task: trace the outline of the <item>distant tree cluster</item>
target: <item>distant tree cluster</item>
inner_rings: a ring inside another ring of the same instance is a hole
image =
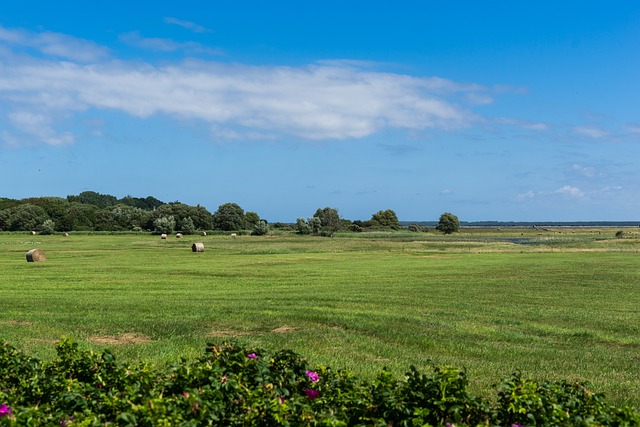
[[[177,230],[189,235],[197,230],[211,229],[213,215],[201,206],[190,206],[179,202],[165,203],[153,197],[139,198],[129,196],[119,199],[113,196],[88,191],[75,195],[71,195],[66,198],[52,197],[29,198],[20,200],[0,198],[0,231],[39,231],[45,234],[56,232],[79,231],[143,231],[172,232]]]
[[[390,231],[403,229],[395,212],[391,209],[381,210],[373,214],[368,221],[342,219],[335,207],[318,208],[311,218],[298,218],[294,225],[279,223],[270,224],[254,212],[246,211],[236,203],[223,203],[213,214],[201,206],[191,206],[178,202],[165,203],[153,197],[140,198],[129,196],[119,199],[114,196],[86,190],[78,195],[70,195],[65,198],[55,197],[28,198],[20,200],[0,198],[0,231],[38,231],[44,234],[73,231],[149,231],[157,233],[171,233],[179,231],[184,234],[193,234],[200,230],[243,231],[256,235],[267,235],[274,229],[293,231],[303,235],[333,236],[338,231],[364,232],[369,231]],[[459,231],[460,223],[456,215],[446,212],[440,216],[436,230],[448,234]],[[405,229],[415,232],[424,232],[429,230],[417,224],[411,224]]]

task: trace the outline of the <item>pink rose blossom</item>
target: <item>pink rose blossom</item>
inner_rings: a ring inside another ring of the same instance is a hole
[[[314,383],[319,381],[319,375],[315,372],[308,370],[307,369],[306,374],[311,381],[314,382]]]
[[[307,388],[307,389],[304,390],[304,394],[311,400],[315,399],[319,397],[319,392],[316,390]]]
[[[2,403],[4,404],[0,405],[0,417],[11,415],[12,411],[12,407],[8,406],[9,405]]]

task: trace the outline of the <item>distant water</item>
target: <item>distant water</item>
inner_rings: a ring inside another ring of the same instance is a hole
[[[622,228],[640,227],[640,221],[588,221],[566,222],[551,222],[547,221],[537,222],[515,222],[487,221],[468,222],[462,221],[460,223],[462,227],[517,227],[521,228],[550,227],[614,227]],[[435,227],[438,221],[400,221],[401,225],[406,226],[413,224],[429,227]]]

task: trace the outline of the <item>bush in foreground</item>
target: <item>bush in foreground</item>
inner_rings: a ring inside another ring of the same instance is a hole
[[[233,343],[209,344],[203,357],[191,364],[183,360],[163,370],[152,369],[145,365],[131,366],[117,362],[112,354],[106,351],[100,355],[90,351],[80,351],[76,343],[64,340],[57,345],[58,358],[48,363],[28,356],[6,343],[0,344],[0,426],[198,426],[202,425],[283,426],[354,426],[551,425],[620,425],[640,426],[640,411],[630,407],[614,407],[605,403],[602,395],[589,391],[583,383],[539,383],[516,373],[497,387],[497,398],[490,402],[467,393],[468,380],[464,371],[451,367],[436,367],[431,374],[420,373],[412,366],[404,379],[399,380],[383,369],[373,381],[362,381],[346,371],[335,371],[327,367],[313,367],[301,356],[290,351],[268,352],[257,349],[247,349]]]

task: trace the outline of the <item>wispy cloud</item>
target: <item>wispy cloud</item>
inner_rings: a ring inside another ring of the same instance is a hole
[[[504,124],[529,130],[536,131],[540,131],[540,132],[549,130],[551,128],[548,124],[540,122],[534,122],[523,120],[515,119],[504,117],[500,117],[493,120],[496,123],[500,124]]]
[[[586,197],[586,193],[577,187],[566,185],[555,190],[549,191],[539,191],[529,190],[525,192],[517,194],[515,198],[516,200],[521,202],[545,199],[552,199],[560,197],[564,198],[579,199]]]
[[[598,127],[594,126],[578,126],[573,128],[573,131],[578,134],[590,137],[596,139],[605,137],[610,135],[608,132]]]
[[[19,136],[7,132],[4,136],[5,139],[10,141],[12,145],[16,145],[17,141],[22,140],[27,143],[34,138],[50,145],[65,145],[74,143],[74,138],[72,134],[68,132],[59,133],[54,130],[51,125],[51,119],[44,115],[24,111],[9,113],[9,119],[14,126],[15,131],[16,130],[23,135]]]
[[[66,62],[40,61],[20,64],[0,62],[3,72],[0,76],[0,99],[9,106],[32,109],[43,112],[78,111],[96,108],[118,110],[137,117],[146,117],[157,114],[202,120],[216,126],[240,126],[259,133],[272,132],[309,139],[340,139],[365,137],[386,128],[421,130],[432,128],[454,129],[470,125],[476,117],[473,112],[447,99],[447,92],[440,90],[434,95],[432,79],[365,71],[354,68],[311,65],[303,67],[262,67],[225,64],[192,60],[173,65],[161,66],[119,63],[85,65]]]
[[[203,53],[213,55],[220,55],[222,52],[218,49],[209,48],[199,43],[191,41],[182,42],[178,42],[174,40],[165,38],[156,38],[142,37],[139,33],[134,31],[120,35],[119,40],[128,45],[143,49],[164,52],[184,51],[188,53]]]
[[[195,23],[191,21],[183,20],[171,17],[165,17],[164,19],[167,23],[179,26],[184,28],[195,33],[207,33],[212,31],[205,27]]]
[[[581,198],[585,196],[584,192],[578,188],[572,186],[566,185],[554,191],[553,193],[568,197],[575,198]]]
[[[109,49],[90,41],[69,36],[64,34],[52,32],[34,32],[22,29],[10,29],[0,26],[0,43],[5,45],[14,50],[31,50],[47,56],[51,56],[79,62],[86,63],[105,59],[109,54]]]
[[[629,124],[625,126],[625,130],[628,132],[632,134],[640,134],[640,125],[633,124]]]
[[[0,56],[0,99],[7,114],[20,114],[5,120],[18,131],[25,133],[26,112],[43,119],[39,139],[48,144],[71,143],[74,137],[68,130],[54,131],[63,127],[53,119],[96,109],[120,111],[135,117],[159,115],[201,121],[209,125],[214,139],[272,139],[285,136],[311,140],[363,138],[386,129],[401,129],[418,132],[433,129],[449,131],[463,128],[485,120],[473,110],[478,103],[490,102],[497,89],[473,83],[463,83],[438,77],[422,77],[376,70],[375,64],[341,60],[310,64],[305,66],[256,66],[190,59],[177,62],[164,61],[162,65],[109,58],[107,50],[91,42],[56,33],[37,33],[0,28],[0,46],[14,51],[21,46],[36,50],[46,55],[11,54]],[[183,50],[213,53],[215,50],[194,42],[177,42],[171,39],[142,37],[137,31],[121,35],[122,41],[136,47],[163,52]],[[517,125],[542,129],[543,126],[524,122],[512,122]],[[411,147],[397,147],[396,152],[407,151]],[[170,23],[187,22],[169,19]]]

